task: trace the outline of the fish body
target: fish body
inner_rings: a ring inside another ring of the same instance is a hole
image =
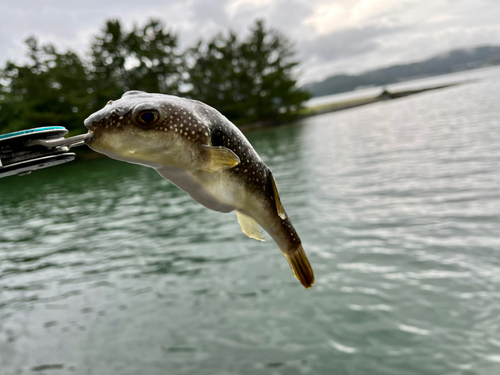
[[[86,143],[94,150],[115,159],[154,168],[160,175],[188,193],[195,200],[210,209],[224,213],[236,211],[239,224],[245,234],[252,238],[264,241],[259,225],[269,233],[287,259],[294,274],[307,289],[315,282],[313,272],[298,236],[281,202],[272,172],[265,164],[239,129],[215,109],[201,102],[168,95],[129,91],[118,100],[110,101],[104,108],[88,117],[84,124],[94,136]]]

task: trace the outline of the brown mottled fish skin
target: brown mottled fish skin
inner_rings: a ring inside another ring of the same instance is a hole
[[[210,209],[222,212],[229,212],[236,210],[241,227],[248,236],[263,240],[256,224],[252,225],[253,219],[269,233],[289,262],[294,274],[307,289],[314,283],[314,275],[302,246],[301,241],[281,203],[271,170],[265,164],[239,129],[215,109],[201,102],[168,95],[129,91],[118,100],[108,102],[104,108],[88,117],[84,123],[94,136],[86,143],[94,150],[115,159],[143,165],[154,168],[164,177],[188,193],[197,201]],[[145,126],[138,121],[138,116],[149,111],[159,114],[158,120],[153,124]]]

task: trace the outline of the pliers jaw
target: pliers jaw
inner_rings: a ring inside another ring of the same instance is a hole
[[[69,162],[75,159],[75,154],[68,151],[73,147],[83,145],[85,140],[93,136],[89,133],[67,138],[63,137],[69,132],[64,127],[56,126],[51,127],[45,127],[26,130],[3,135],[0,135],[0,178],[16,175],[26,175],[36,170]]]

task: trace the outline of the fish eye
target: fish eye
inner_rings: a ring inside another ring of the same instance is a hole
[[[139,125],[146,126],[152,125],[156,123],[157,122],[159,117],[158,112],[149,110],[145,111],[143,111],[138,114],[136,118],[137,121]]]

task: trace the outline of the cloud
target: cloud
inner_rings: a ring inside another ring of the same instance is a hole
[[[386,28],[373,26],[369,26],[364,28],[343,30],[324,35],[319,36],[310,41],[305,41],[300,44],[299,48],[303,61],[313,58],[317,61],[333,61],[347,58],[372,51],[380,47],[379,37],[394,33],[400,32],[404,29],[400,27],[390,28]]]
[[[303,22],[314,27],[318,35],[322,35],[344,29],[350,29],[370,24],[373,18],[390,11],[400,8],[401,0],[386,0],[382,1],[364,0],[340,0],[336,1],[318,0],[314,9],[314,13]]]
[[[188,47],[201,38],[207,38],[230,29],[244,36],[257,17],[264,19],[268,25],[281,31],[295,42],[301,60],[302,82],[321,79],[333,74],[344,72],[354,73],[365,70],[423,59],[448,50],[463,47],[470,47],[481,44],[500,44],[500,29],[497,24],[500,17],[500,2],[495,0],[435,0],[431,1],[409,0],[295,0],[150,0],[146,2],[134,0],[88,0],[84,2],[72,2],[65,0],[18,0],[14,2],[0,2],[0,67],[8,59],[21,62],[26,51],[22,41],[31,34],[37,35],[42,43],[53,43],[61,49],[71,48],[82,54],[88,50],[91,36],[96,34],[108,18],[118,18],[129,28],[136,24],[142,24],[151,17],[160,18],[179,36],[182,47]]]

